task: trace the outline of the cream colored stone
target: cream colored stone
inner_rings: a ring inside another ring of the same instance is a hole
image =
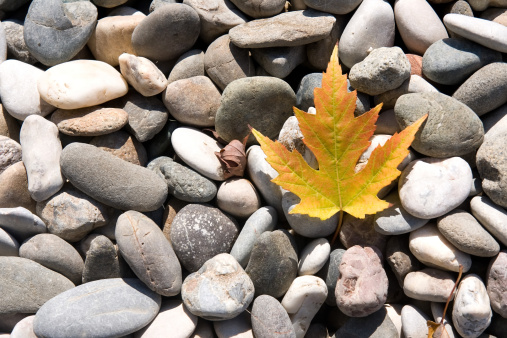
[[[167,87],[168,83],[167,79],[154,63],[143,57],[138,57],[128,53],[124,53],[119,56],[119,62],[121,74],[123,75],[129,84],[141,94],[144,96],[153,96],[159,94]]]
[[[231,178],[222,183],[217,193],[217,204],[220,209],[238,218],[244,218],[248,217],[261,207],[260,197],[252,183],[248,180],[243,178],[239,178]]]

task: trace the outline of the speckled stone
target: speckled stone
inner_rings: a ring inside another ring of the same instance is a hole
[[[4,28],[7,46],[7,53],[8,59],[15,59],[26,63],[32,65],[38,62],[38,61],[29,51],[26,45],[23,34],[24,30],[24,22],[13,18],[5,20],[2,21],[3,28]]]
[[[5,171],[8,167],[22,160],[22,152],[21,145],[17,142],[6,136],[0,136],[0,174]]]
[[[102,279],[117,278],[121,277],[121,272],[118,251],[115,245],[105,236],[99,235],[94,237],[90,244],[89,248],[86,252],[86,257],[84,263],[84,268],[82,274],[82,282],[87,283],[93,281]]]
[[[505,291],[507,288],[507,276],[505,273],[507,262],[507,253],[505,250],[500,252],[497,256],[492,258],[489,265],[487,273],[487,291],[491,302],[491,306],[493,310],[504,318],[507,318],[507,305],[506,298],[507,294]]]
[[[258,337],[269,337],[275,335],[281,338],[297,338],[289,316],[287,312],[280,302],[271,296],[267,295],[260,295],[254,301],[252,309],[252,325],[253,333]]]
[[[118,57],[121,74],[134,89],[144,96],[153,96],[159,94],[167,87],[168,83],[166,77],[162,72],[153,62],[146,58],[137,56],[127,53],[123,53]]]

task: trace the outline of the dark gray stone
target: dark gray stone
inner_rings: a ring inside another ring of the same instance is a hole
[[[254,59],[266,72],[275,77],[280,78],[285,78],[299,65],[305,61],[306,57],[306,51],[305,46],[295,46],[293,47],[282,47],[260,48],[252,49],[251,52]]]
[[[7,232],[1,228],[0,229],[0,256],[19,256],[19,244],[17,240],[11,235]]]
[[[173,119],[169,119],[162,130],[157,134],[153,138],[147,142],[145,144],[149,159],[154,159],[163,155],[168,156],[172,156],[174,153],[174,149],[172,148],[171,137],[172,133],[179,127],[181,126],[179,122]]]
[[[122,279],[116,278],[96,281],[81,285],[50,300],[38,311],[33,324],[35,335],[42,337],[118,337],[127,335],[141,329],[153,320],[159,311],[161,303],[161,297],[147,288],[139,279]]]
[[[24,38],[24,29],[23,22],[13,19],[2,21],[3,27],[5,31],[7,44],[7,55],[8,59],[15,59],[33,65],[39,61],[31,54],[26,45]]]
[[[129,0],[92,0],[94,4],[101,7],[110,8],[116,7],[126,3]]]
[[[404,278],[408,273],[420,270],[423,266],[410,251],[408,243],[409,240],[408,235],[400,235],[396,236],[392,236],[387,243],[386,252],[386,260],[397,279],[400,286],[403,287]]]
[[[252,317],[252,330],[255,337],[274,337],[274,336],[282,338],[297,338],[289,316],[285,309],[278,300],[269,295],[260,295],[255,300],[251,311]]]
[[[77,188],[98,201],[118,209],[125,210],[152,211],[157,209],[164,203],[167,196],[167,183],[150,170],[127,162],[91,145],[75,142],[65,147],[61,156],[61,169],[66,178]]]
[[[92,240],[89,248],[86,254],[82,276],[82,282],[85,283],[103,279],[117,278],[121,277],[120,263],[117,250],[112,242],[106,236],[100,235]]]
[[[316,9],[321,11],[330,13],[335,14],[347,14],[351,12],[358,7],[362,0],[332,0],[328,1],[312,0],[304,0],[304,2],[308,7]]]
[[[150,5],[149,10],[150,13],[163,6],[167,4],[174,4],[180,2],[177,0],[153,0]]]
[[[331,338],[366,338],[364,337],[373,338],[396,338],[399,336],[395,326],[389,317],[385,308],[384,307],[379,310],[365,317],[354,317],[349,319]]]
[[[324,266],[316,275],[324,280],[328,289],[328,295],[326,299],[326,304],[330,306],[336,306],[336,301],[335,290],[337,282],[340,277],[339,265],[340,265],[342,257],[346,250],[338,248],[331,252],[328,260]]]
[[[31,54],[42,63],[48,66],[52,66],[69,60],[77,54],[86,44],[92,33],[97,21],[98,12],[96,7],[88,0],[69,1],[53,0],[33,0],[30,6],[25,20],[24,29],[24,39]]]

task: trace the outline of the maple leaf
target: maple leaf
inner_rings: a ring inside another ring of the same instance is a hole
[[[322,88],[314,88],[316,114],[309,114],[294,107],[294,113],[298,120],[305,145],[314,153],[319,165],[319,170],[312,169],[297,150],[290,152],[278,141],[274,142],[253,128],[252,132],[266,155],[266,161],[280,174],[272,181],[295,194],[302,200],[290,212],[327,219],[339,212],[341,217],[346,212],[357,218],[364,218],[366,214],[374,214],[390,206],[388,202],[378,198],[377,193],[401,174],[397,167],[408,154],[408,148],[413,140],[415,134],[427,116],[423,117],[401,132],[395,134],[381,147],[374,148],[366,166],[358,172],[354,171],[357,161],[370,144],[370,140],[376,128],[375,123],[381,108],[381,104],[360,116],[354,117],[355,104],[357,95],[356,91],[348,93],[346,75],[342,75],[335,48],[327,69],[322,78]]]

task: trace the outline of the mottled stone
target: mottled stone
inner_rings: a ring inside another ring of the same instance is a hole
[[[29,51],[26,45],[23,34],[24,30],[23,22],[15,19],[9,19],[1,22],[5,31],[7,46],[7,53],[8,59],[15,59],[32,65],[38,62],[38,61]]]
[[[408,297],[420,300],[434,302],[441,302],[445,303],[450,295],[455,283],[455,278],[453,274],[439,269],[427,268],[422,270],[408,273],[404,279],[403,288],[404,292]]]
[[[487,273],[487,290],[493,311],[499,314],[504,318],[507,318],[507,304],[506,299],[507,295],[506,291],[507,289],[507,275],[505,274],[507,263],[507,251],[501,251],[497,256],[492,258],[489,265]]]
[[[147,162],[147,152],[143,145],[127,132],[120,130],[109,134],[95,137],[90,141],[90,144],[110,153],[119,158],[131,163],[138,165],[145,166]]]
[[[299,126],[299,122],[295,116],[290,116],[284,123],[278,137],[278,141],[287,148],[287,150],[291,151],[297,150],[303,157],[306,162],[314,169],[318,169],[318,163],[316,158],[312,151],[306,146],[303,140],[303,135]],[[313,102],[313,96],[312,99]]]
[[[253,333],[258,337],[270,337],[275,335],[281,338],[297,338],[289,316],[287,312],[280,302],[271,296],[267,295],[260,295],[254,301],[251,312],[252,314],[252,325]]]
[[[85,283],[91,282],[97,280],[121,277],[121,272],[119,258],[117,250],[114,244],[106,236],[98,235],[91,241],[90,246],[86,253],[82,275],[82,282]]]
[[[420,270],[421,268],[421,264],[410,251],[408,243],[408,235],[406,236],[392,236],[387,243],[386,254],[386,260],[393,272],[400,286],[403,287],[404,279],[408,273]]]
[[[143,57],[138,57],[128,53],[124,53],[119,56],[119,64],[121,73],[130,85],[141,94],[144,96],[153,96],[162,92],[167,86],[168,82],[161,70],[151,61]]]
[[[4,172],[8,167],[22,160],[22,152],[21,145],[15,141],[6,136],[0,136],[0,174]]]
[[[342,227],[339,235],[340,241],[344,246],[346,248],[350,248],[356,245],[363,246],[374,246],[382,252],[384,253],[388,236],[375,231],[374,226],[374,215],[367,215],[363,219],[354,217],[348,214],[346,214],[343,219]]]
[[[56,124],[60,132],[67,135],[74,136],[97,136],[111,133],[119,130],[128,123],[128,115],[124,110],[115,108],[104,108],[100,106],[93,106],[95,107],[90,107],[71,110],[57,109],[51,116],[51,121]]]

